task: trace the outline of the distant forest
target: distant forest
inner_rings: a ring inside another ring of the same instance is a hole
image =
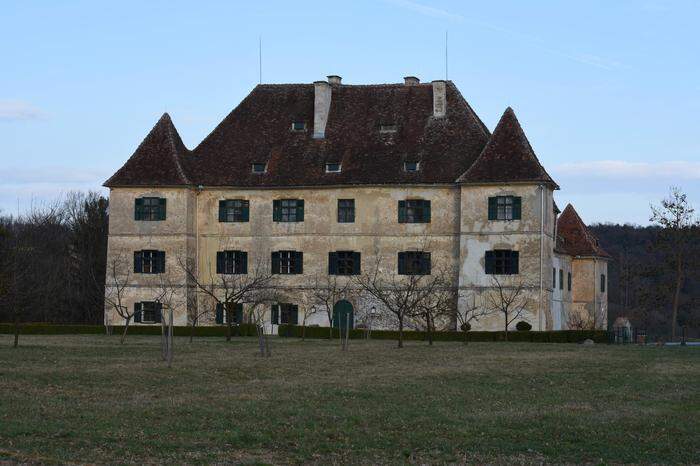
[[[12,322],[16,312],[22,322],[40,322],[102,324],[103,320],[104,281],[108,228],[108,200],[95,193],[71,193],[61,202],[34,210],[18,219],[6,216],[0,219],[0,322]],[[674,265],[662,248],[657,247],[659,227],[610,224],[595,224],[589,228],[614,259],[609,265],[609,325],[619,316],[628,317],[635,327],[646,330],[650,336],[665,336],[669,334],[674,282]],[[688,326],[691,336],[700,337],[700,229],[694,228],[691,249],[684,252],[687,261],[685,277],[681,288],[678,324]],[[13,249],[23,253],[13,255]]]

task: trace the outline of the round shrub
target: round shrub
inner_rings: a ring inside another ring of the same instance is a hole
[[[532,329],[532,325],[525,321],[519,321],[516,325],[516,329],[519,331],[529,331]]]
[[[466,322],[460,326],[460,328],[463,332],[467,332],[471,330],[471,326],[470,323]]]

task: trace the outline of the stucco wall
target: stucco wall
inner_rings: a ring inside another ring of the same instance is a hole
[[[574,258],[573,265],[574,277],[572,303],[572,311],[587,317],[590,321],[594,323],[596,328],[607,329],[607,296],[608,288],[607,279],[608,275],[607,268],[607,261],[599,258]],[[600,277],[603,273],[606,278],[606,283],[605,292],[601,291],[600,282]]]

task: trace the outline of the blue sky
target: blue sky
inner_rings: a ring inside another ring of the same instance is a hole
[[[602,221],[648,223],[649,204],[665,196],[671,184],[684,188],[695,205],[700,208],[700,43],[697,32],[700,2],[655,0],[563,2],[559,1],[503,1],[479,2],[412,0],[267,2],[3,1],[0,21],[0,210],[13,213],[72,189],[97,189],[131,154],[162,113],[169,112],[186,145],[192,149],[258,83],[258,37],[262,36],[262,82],[310,82],[338,73],[346,83],[400,82],[405,75],[416,75],[424,81],[445,78],[444,48],[445,30],[449,31],[449,75],[491,130],[506,107],[512,105],[543,165],[563,188],[555,196],[561,207],[572,201],[586,222]]]

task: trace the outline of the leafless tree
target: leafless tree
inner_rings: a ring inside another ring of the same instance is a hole
[[[433,345],[433,334],[436,329],[443,329],[449,325],[449,322],[453,320],[457,306],[457,293],[455,288],[452,284],[451,274],[449,269],[442,267],[438,268],[433,268],[430,275],[423,276],[421,285],[422,291],[419,293],[424,297],[416,302],[416,307],[410,312],[411,316],[425,331],[428,338],[429,345]]]
[[[123,345],[130,324],[136,312],[128,307],[125,303],[125,299],[127,291],[133,283],[132,266],[125,252],[121,251],[113,251],[107,262],[107,266],[105,290],[105,307],[113,311],[125,321],[124,328],[120,341]]]
[[[586,310],[580,311],[571,310],[567,315],[566,324],[568,329],[573,330],[594,330],[599,327],[599,323],[604,321],[607,311],[606,305],[601,305],[596,307],[595,314]]]
[[[329,326],[329,339],[333,338],[333,311],[335,303],[340,300],[349,298],[352,292],[351,281],[346,277],[340,277],[336,275],[324,274],[315,274],[311,293],[311,297],[318,307],[318,311],[325,311],[328,318]]]
[[[530,301],[528,296],[529,288],[523,280],[513,280],[507,283],[499,279],[495,274],[491,276],[492,289],[486,292],[486,299],[489,310],[495,313],[503,314],[504,322],[505,340],[508,341],[508,329],[511,323],[520,318],[527,311],[527,307]]]
[[[176,308],[185,305],[187,301],[186,288],[174,278],[172,272],[165,272],[156,275],[154,278],[155,282],[150,285],[154,292],[153,301],[159,304],[160,319],[161,325],[161,355],[163,360],[171,367],[173,358],[173,335],[174,313]]]
[[[472,291],[459,292],[459,298],[462,303],[462,309],[457,309],[455,315],[458,328],[464,332],[465,339],[463,343],[468,344],[468,333],[471,328],[472,322],[478,322],[481,318],[489,316],[493,312],[488,307],[477,305],[476,298],[476,293]]]
[[[678,323],[678,311],[681,291],[686,273],[686,252],[692,240],[693,228],[700,226],[700,222],[694,218],[694,209],[687,200],[687,196],[680,188],[672,187],[668,198],[662,200],[660,207],[651,206],[652,214],[650,221],[658,225],[662,228],[658,238],[657,244],[666,252],[674,266],[675,274],[672,302],[671,333],[671,339],[675,342]]]

